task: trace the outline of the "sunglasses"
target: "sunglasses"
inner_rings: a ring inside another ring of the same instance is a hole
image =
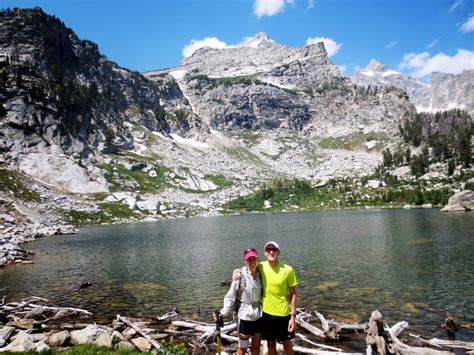
[[[256,249],[252,248],[249,248],[245,250],[244,253],[245,254],[250,253],[248,252],[253,252],[257,253]]]
[[[267,252],[271,252],[280,251],[276,248],[266,248],[265,251]]]

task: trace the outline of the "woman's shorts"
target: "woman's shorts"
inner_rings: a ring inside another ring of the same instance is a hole
[[[238,331],[241,334],[247,336],[252,336],[254,335],[262,332],[262,318],[257,319],[259,320],[253,321],[239,320]]]
[[[291,318],[290,315],[282,317],[278,316],[274,316],[266,313],[263,313],[261,320],[262,320],[262,338],[268,341],[277,341],[282,342],[294,338],[294,332],[288,332],[288,325]]]

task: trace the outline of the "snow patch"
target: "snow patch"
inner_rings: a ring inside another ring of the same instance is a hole
[[[180,136],[175,133],[170,133],[170,135],[173,139],[175,141],[178,143],[193,146],[199,148],[208,148],[208,144],[204,142],[201,142],[191,139],[184,138]]]
[[[175,79],[177,80],[182,79],[187,72],[186,70],[175,70],[170,72],[169,71],[169,76],[170,75]]]

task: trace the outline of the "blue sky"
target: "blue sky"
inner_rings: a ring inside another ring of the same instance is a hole
[[[293,47],[302,47],[318,39],[324,39],[332,60],[349,74],[359,67],[363,67],[373,58],[393,69],[409,73],[417,77],[426,79],[432,71],[459,72],[464,69],[474,69],[474,0],[135,0],[53,0],[39,1],[17,0],[0,0],[0,7],[42,7],[45,12],[56,15],[81,38],[95,41],[103,54],[120,65],[133,70],[146,71],[178,65],[183,58],[183,50],[208,44],[233,45],[259,32],[266,32],[274,41]]]

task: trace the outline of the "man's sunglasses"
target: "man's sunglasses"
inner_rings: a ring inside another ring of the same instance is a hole
[[[267,252],[271,252],[280,251],[276,248],[266,248],[265,251]]]

